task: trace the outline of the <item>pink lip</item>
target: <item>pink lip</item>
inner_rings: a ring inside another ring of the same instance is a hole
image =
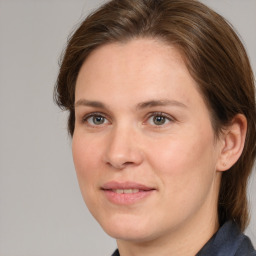
[[[148,186],[133,182],[124,182],[110,181],[112,182],[105,183],[101,188],[104,190],[122,189],[137,189],[146,191],[150,190],[154,190],[154,188],[152,187],[148,187]]]
[[[120,205],[130,205],[140,201],[151,195],[156,189],[152,187],[149,187],[145,185],[133,182],[120,182],[112,181],[105,184],[101,187],[101,189],[108,200],[112,203]],[[128,189],[139,190],[133,193],[118,193],[114,190],[120,190],[123,189]]]

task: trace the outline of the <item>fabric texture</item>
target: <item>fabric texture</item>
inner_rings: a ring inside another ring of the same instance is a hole
[[[249,238],[245,234],[241,233],[236,223],[232,221],[228,221],[223,225],[221,227],[213,236],[195,256],[256,256],[256,252]],[[119,251],[117,249],[111,256],[120,256]]]

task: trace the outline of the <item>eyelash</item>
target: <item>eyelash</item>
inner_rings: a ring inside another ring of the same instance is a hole
[[[149,113],[149,115],[147,117],[145,122],[144,123],[148,122],[150,118],[158,117],[162,117],[169,121],[170,122],[174,122],[175,120],[174,118],[169,115],[162,112],[151,112],[153,113]],[[154,126],[158,128],[160,128],[164,126],[165,126],[165,124],[159,125],[155,125],[157,124],[153,125]]]
[[[104,114],[100,112],[95,112],[88,114],[83,117],[82,119],[82,123],[89,123],[88,120],[89,118],[94,117],[101,117],[109,121],[107,116]],[[95,126],[101,126],[99,125],[94,124],[96,125],[87,124],[92,127]]]
[[[93,127],[101,127],[105,124],[98,124],[100,125],[94,124],[89,124],[88,119],[92,117],[99,117],[103,118],[109,122],[110,124],[109,118],[104,114],[100,112],[94,112],[89,114],[88,114],[83,117],[82,119],[82,123],[87,123],[88,126]],[[162,117],[169,121],[170,122],[174,122],[175,120],[174,118],[169,115],[162,112],[152,112],[148,114],[145,121],[142,123],[144,124],[148,123],[150,119],[151,118],[158,117]],[[155,125],[152,124],[152,126],[156,126],[154,127],[160,128],[164,126],[165,126],[165,124],[161,124],[159,125],[155,124]]]

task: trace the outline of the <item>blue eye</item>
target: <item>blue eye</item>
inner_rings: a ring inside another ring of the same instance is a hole
[[[170,117],[166,117],[163,113],[156,113],[149,117],[148,121],[150,125],[158,126],[162,126],[167,124],[172,121]]]
[[[91,114],[91,115],[85,118],[84,117],[84,122],[87,122],[89,125],[94,126],[98,126],[103,125],[109,123],[109,121],[103,116],[99,114]]]
[[[165,124],[166,120],[166,118],[162,116],[156,116],[152,118],[154,119],[153,120],[154,124],[159,125],[161,125]]]

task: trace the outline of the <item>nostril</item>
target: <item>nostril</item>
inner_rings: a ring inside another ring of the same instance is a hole
[[[131,161],[127,161],[127,162],[120,163],[114,162],[107,162],[106,164],[109,166],[113,167],[113,168],[121,170],[128,166],[132,165],[136,164],[135,163]]]
[[[135,164],[132,162],[125,162],[123,165],[125,166]]]

